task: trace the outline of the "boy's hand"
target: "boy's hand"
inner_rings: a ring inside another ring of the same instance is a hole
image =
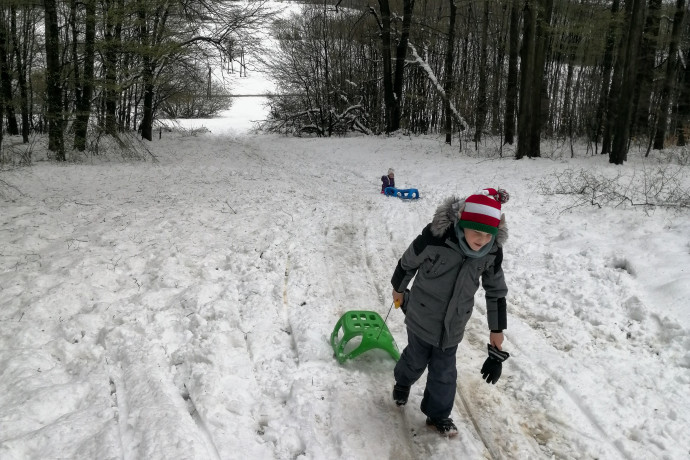
[[[490,339],[489,344],[494,346],[500,350],[502,350],[502,344],[504,340],[504,336],[502,332],[499,333],[495,332],[491,332],[490,335]]]
[[[396,292],[398,291],[393,290],[392,293],[393,301],[395,305],[396,308],[398,308],[402,305],[404,296],[404,293]]]

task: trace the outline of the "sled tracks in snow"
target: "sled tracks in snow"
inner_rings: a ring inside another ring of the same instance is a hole
[[[294,336],[289,314],[288,291],[288,287],[290,271],[290,254],[288,253],[286,257],[282,295],[282,313],[285,326],[284,332],[290,336],[290,340],[291,348],[296,360],[296,365],[299,366],[300,360],[298,347]]]
[[[221,460],[222,457],[216,444],[213,439],[213,435],[209,429],[207,424],[197,409],[196,405],[187,388],[186,385],[183,385],[183,391],[181,395],[186,404],[188,411],[198,428],[201,435],[208,447],[208,452],[212,455],[215,460]]]
[[[486,452],[489,453],[491,460],[499,460],[506,457],[501,455],[492,447],[493,445],[486,437],[483,433],[478,423],[475,415],[471,409],[464,394],[459,386],[456,391],[455,405],[457,413],[464,413],[471,423],[476,436],[482,443]]]
[[[497,460],[511,457],[515,453],[505,450],[509,444],[518,449],[525,458],[559,457],[559,452],[554,452],[549,446],[546,440],[550,439],[555,446],[560,444],[569,445],[575,440],[561,434],[556,430],[548,428],[554,423],[536,423],[534,429],[521,423],[522,430],[518,433],[523,435],[518,438],[514,436],[514,440],[501,444],[496,442],[494,438],[497,434],[487,432],[487,427],[482,425],[479,421],[476,404],[472,404],[473,399],[477,399],[477,394],[472,394],[473,388],[459,385],[456,392],[455,408],[458,413],[464,415],[471,424],[476,435],[481,441],[492,459]],[[570,405],[574,410],[571,414],[571,419],[579,418],[592,428],[599,436],[597,442],[601,445],[606,445],[610,450],[609,455],[614,453],[624,460],[633,458],[611,440],[595,417],[592,412],[576,393],[569,388],[550,370],[537,362],[532,361],[527,365],[532,369],[539,369],[547,375],[550,382],[554,383],[564,397],[570,400]],[[518,363],[514,361],[512,365],[515,372],[522,372]],[[520,359],[529,360],[523,352]],[[511,408],[518,411],[522,408],[516,405]],[[498,391],[491,384],[489,391]],[[518,346],[514,342],[511,346],[518,350]],[[561,441],[554,444],[553,439]],[[527,410],[527,418],[531,411]]]
[[[221,456],[207,421],[199,410],[186,384],[178,386],[164,349],[157,345],[151,346],[131,331],[113,333],[110,339],[104,340],[106,348],[115,351],[107,357],[111,403],[118,428],[121,458],[161,458],[165,457],[192,458],[202,457],[219,460]],[[174,438],[178,443],[170,443]]]

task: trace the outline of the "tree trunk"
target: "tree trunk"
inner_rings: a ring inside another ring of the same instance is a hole
[[[636,58],[643,16],[644,0],[632,0],[630,6],[626,5],[626,30],[624,34],[621,49],[622,53],[617,57],[622,61],[621,70],[622,80],[618,100],[616,106],[616,114],[611,152],[609,156],[609,163],[620,165],[627,160],[627,153],[629,142],[633,103],[632,96],[636,74],[636,68],[637,62]]]
[[[678,116],[678,122],[676,127],[677,141],[677,146],[683,146],[687,145],[686,129],[690,128],[690,65],[685,64],[683,72],[683,76],[679,90],[677,114]],[[690,58],[690,49],[686,49],[684,53],[684,61],[687,63]]]
[[[117,69],[117,58],[120,47],[120,32],[122,25],[122,0],[105,0],[104,4],[105,12],[104,43],[103,62],[105,78],[104,85],[105,110],[104,125],[105,132],[111,135],[115,135],[117,129],[116,114],[118,94]]]
[[[506,98],[506,111],[504,125],[504,142],[512,145],[514,141],[515,129],[515,109],[517,101],[518,91],[518,56],[520,47],[519,38],[519,0],[511,0],[509,52],[508,67]]]
[[[491,78],[489,104],[488,103],[491,121],[489,129],[492,135],[502,134],[502,125],[503,121],[501,113],[504,102],[502,95],[505,75],[504,71],[504,67],[506,55],[506,45],[508,37],[508,28],[510,15],[510,11],[506,5],[501,16],[500,27],[496,29],[497,38],[493,60],[493,67],[490,71]]]
[[[615,37],[618,26],[617,18],[620,6],[620,0],[614,0],[611,7],[611,17],[606,38],[606,43],[602,65],[602,82],[594,125],[595,131],[593,141],[597,142],[603,134],[601,154],[606,154],[610,152],[611,127],[608,116],[611,112],[610,107],[611,102],[610,99],[614,87],[618,82],[611,82],[611,74],[613,67],[613,62],[615,43]]]
[[[645,22],[645,26],[640,45],[638,77],[633,97],[634,103],[634,117],[633,132],[638,132],[642,134],[649,134],[648,126],[650,115],[650,100],[654,83],[654,79],[655,59],[660,26],[660,22],[661,0],[649,0],[648,13]]]
[[[17,78],[20,92],[21,116],[22,120],[21,127],[21,131],[23,143],[29,143],[29,112],[28,91],[26,78],[27,70],[25,66],[25,61],[22,57],[21,50],[17,33],[17,27],[16,20],[17,12],[16,7],[13,3],[10,8],[10,17],[12,42],[15,55],[17,74]]]
[[[21,52],[23,59],[24,66],[26,70],[25,74],[29,90],[28,95],[28,113],[29,125],[33,130],[34,126],[34,92],[32,86],[32,69],[35,56],[38,51],[36,44],[36,31],[38,22],[33,22],[27,19],[22,23],[21,34],[24,39],[22,44],[22,48]],[[28,12],[32,11],[33,7],[27,7]],[[43,115],[38,114],[40,119]]]
[[[77,0],[69,0],[70,11],[68,25],[72,35],[71,48],[72,53],[71,58],[72,69],[71,70],[73,92],[74,90],[75,107],[80,105],[82,93],[81,70],[79,66],[80,59],[78,54],[79,42],[79,27],[77,23]],[[69,47],[70,43],[67,39],[65,42],[65,47]],[[65,103],[65,111],[69,111],[69,106]]]
[[[395,100],[393,87],[392,70],[392,62],[390,28],[390,8],[388,0],[378,0],[381,17],[381,36],[382,50],[383,72],[384,96],[385,114],[386,134],[393,131],[393,120]]]
[[[62,102],[61,73],[59,43],[59,29],[56,0],[44,0],[45,18],[46,74],[47,109],[45,114],[48,125],[49,140],[48,145],[49,150],[55,153],[55,160],[66,161],[64,142],[64,120],[62,110]]]
[[[394,93],[391,127],[391,131],[395,131],[400,128],[401,114],[402,94],[404,75],[405,59],[407,54],[408,42],[415,0],[404,0],[403,11],[403,18],[401,34],[396,51],[396,62],[393,85],[393,95]]]
[[[114,92],[112,103],[113,108],[120,107],[117,119],[117,127],[120,131],[131,130],[131,124],[132,103],[134,90],[131,85],[123,92]],[[124,82],[130,80],[132,55],[128,53],[123,59],[119,67]],[[122,46],[121,33],[121,25],[116,31],[115,38],[118,49]],[[113,74],[113,80],[117,85],[118,83],[115,79],[117,75]]]
[[[653,149],[663,149],[668,122],[668,116],[670,101],[677,70],[677,66],[679,43],[680,35],[685,12],[685,0],[676,0],[676,10],[674,17],[670,44],[665,77],[660,98],[660,102],[657,113],[657,127],[654,139]]]
[[[538,3],[535,37],[534,65],[531,96],[532,100],[532,115],[533,119],[531,126],[529,157],[540,157],[540,147],[541,135],[545,122],[546,114],[548,114],[548,92],[544,82],[546,70],[546,55],[547,43],[553,6],[553,0],[540,0]]]
[[[18,135],[19,131],[13,103],[12,84],[9,58],[10,54],[8,48],[9,41],[6,26],[4,11],[0,8],[0,78],[4,104],[4,114],[7,120],[7,130],[9,135]],[[0,117],[0,130],[2,126],[2,120]]]
[[[91,113],[91,101],[93,93],[93,89],[95,53],[95,30],[96,20],[95,15],[96,11],[95,4],[95,0],[83,0],[85,8],[85,23],[84,62],[83,75],[81,87],[81,96],[77,101],[77,111],[74,124],[75,135],[74,136],[74,148],[80,151],[85,151],[87,138],[88,124]]]
[[[0,93],[0,152],[2,151],[3,133],[2,124],[2,120],[4,116],[4,98],[1,92]]]
[[[454,60],[455,38],[455,28],[457,11],[457,7],[454,0],[449,0],[450,13],[448,35],[444,69],[445,69],[444,82],[444,90],[446,97],[444,101],[445,143],[451,146],[452,140],[452,128],[453,116],[451,112],[451,101],[453,97],[454,81],[453,66]]]
[[[329,40],[328,34],[327,9],[326,3],[324,2],[322,14],[322,49],[324,61],[324,82],[325,88],[324,92],[325,102],[325,107],[328,111],[327,132],[328,137],[332,136],[333,129],[332,110],[333,105],[331,99],[330,63],[329,62],[329,48],[328,44]],[[320,107],[324,107],[323,103]]]
[[[140,128],[142,138],[152,142],[153,103],[155,90],[154,81],[154,73],[155,65],[149,52],[155,39],[155,30],[150,32],[153,37],[149,37],[149,32],[147,24],[147,6],[145,0],[139,0],[138,9],[138,15],[140,23],[139,30],[139,37],[140,43],[143,48],[142,65],[143,101],[143,113]]]
[[[489,2],[484,0],[484,12],[482,22],[480,49],[479,76],[475,125],[475,132],[473,141],[476,143],[481,142],[481,138],[487,113],[487,70],[488,48],[488,34],[489,12]]]
[[[142,138],[147,140],[152,141],[153,106],[154,90],[153,84],[146,84],[143,101],[143,113],[141,123],[141,134]]]
[[[534,63],[536,20],[536,15],[535,0],[526,0],[523,12],[523,41],[521,51],[519,104],[518,111],[518,139],[516,153],[516,159],[520,159],[530,154],[533,115],[532,110],[532,85],[534,70]]]
[[[574,52],[569,52],[567,60],[567,72],[565,84],[565,93],[563,97],[563,105],[561,113],[560,122],[558,133],[565,136],[572,125],[571,120],[573,116],[571,112],[571,91],[574,67],[573,65],[574,57]]]

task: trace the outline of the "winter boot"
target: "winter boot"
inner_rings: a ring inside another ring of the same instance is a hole
[[[392,395],[395,402],[397,406],[404,406],[407,402],[410,390],[410,386],[403,386],[396,383],[394,386]]]
[[[458,433],[457,427],[456,427],[451,418],[443,418],[433,419],[427,416],[426,423],[427,425],[432,426],[437,429],[439,433],[445,436],[450,437],[456,436]]]

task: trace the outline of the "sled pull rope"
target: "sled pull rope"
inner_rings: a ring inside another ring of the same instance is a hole
[[[389,308],[388,312],[384,320],[384,325],[388,326],[387,325],[386,322],[389,315],[391,311],[394,304],[395,304],[396,309],[399,308],[400,305],[394,300]],[[377,335],[377,340],[378,340],[380,336],[383,329],[381,329],[378,336]]]

